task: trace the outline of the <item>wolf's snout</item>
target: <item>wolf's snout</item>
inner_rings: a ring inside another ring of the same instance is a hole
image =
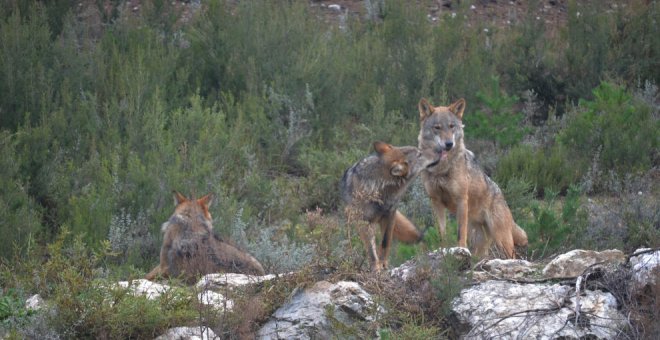
[[[447,141],[449,142],[445,142],[445,150],[451,150],[451,148],[452,148],[454,144],[453,141]]]

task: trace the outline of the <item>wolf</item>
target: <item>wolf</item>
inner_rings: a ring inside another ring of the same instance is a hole
[[[160,252],[160,263],[144,277],[148,280],[152,280],[157,277],[182,277],[187,282],[192,282],[201,275],[219,272],[225,272],[264,275],[265,271],[260,263],[249,254],[240,250],[218,237],[213,231],[212,218],[208,208],[213,199],[213,195],[209,194],[197,199],[189,199],[177,191],[173,191],[176,208],[172,216],[162,225],[161,229],[164,234],[162,246]]]
[[[388,258],[393,237],[403,242],[410,243],[418,242],[423,238],[423,234],[402,214],[396,210],[396,206],[411,183],[424,168],[437,162],[436,156],[430,153],[425,155],[418,148],[408,146],[398,147],[382,142],[373,143],[375,153],[357,162],[345,171],[340,182],[340,189],[341,197],[345,204],[345,212],[349,223],[357,223],[360,237],[365,247],[373,271],[377,272],[388,267]],[[373,227],[375,223],[379,224],[383,235],[380,248],[376,250],[375,235]]]
[[[493,240],[504,253],[507,258],[515,258],[515,246],[526,246],[528,242],[526,232],[514,222],[511,212],[498,185],[486,175],[476,162],[474,154],[465,148],[462,119],[466,104],[465,99],[460,99],[448,106],[432,106],[427,99],[423,98],[419,101],[420,129],[417,146],[424,152],[431,152],[437,154],[441,160],[435,165],[424,169],[421,175],[422,181],[429,196],[438,221],[439,232],[443,239],[446,235],[446,209],[455,214],[458,222],[459,232],[458,243],[459,247],[466,247],[469,228],[471,249],[477,256],[484,256]]]

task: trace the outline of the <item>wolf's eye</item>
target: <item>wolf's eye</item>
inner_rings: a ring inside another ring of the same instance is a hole
[[[451,123],[449,126],[450,129],[453,129],[455,126],[455,124]]]
[[[434,130],[438,131],[442,129],[442,126],[440,125],[434,125],[433,128]]]

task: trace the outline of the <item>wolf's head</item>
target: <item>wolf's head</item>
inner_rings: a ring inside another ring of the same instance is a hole
[[[412,178],[425,168],[438,162],[438,157],[429,152],[424,153],[419,148],[410,146],[396,147],[383,142],[378,141],[374,143],[374,149],[382,163],[385,165],[386,177],[390,176],[395,178],[408,179]]]
[[[177,191],[173,191],[176,206],[175,208],[174,215],[182,216],[193,221],[200,223],[210,230],[212,229],[212,217],[209,211],[209,206],[213,200],[213,194],[208,194],[198,199],[189,199]]]
[[[423,97],[418,105],[420,116],[421,129],[418,138],[419,148],[425,152],[432,152],[439,155],[441,161],[447,158],[452,151],[463,147],[463,129],[462,118],[466,103],[464,99],[460,99],[449,106],[440,106],[434,107]]]

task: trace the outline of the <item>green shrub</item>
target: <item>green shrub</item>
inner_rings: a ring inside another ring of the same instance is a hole
[[[623,87],[603,81],[593,92],[594,100],[590,101],[584,100],[580,102],[580,107],[569,115],[566,127],[557,135],[557,140],[568,152],[569,157],[583,164],[588,164],[597,155],[597,162],[601,169],[612,169],[620,174],[648,169],[652,164],[653,150],[658,149],[659,141],[657,132],[660,128],[660,120],[652,116],[652,108],[635,98]],[[583,166],[579,171],[583,174],[587,171]]]
[[[575,247],[582,248],[589,241],[581,238],[587,226],[587,215],[581,204],[581,192],[576,186],[570,186],[564,201],[557,201],[557,192],[546,191],[544,202],[534,201],[530,203],[530,219],[527,221],[523,219],[518,221],[528,234],[529,242],[528,250],[533,257],[543,257]]]
[[[576,183],[579,179],[579,168],[574,161],[570,161],[566,154],[561,147],[555,146],[549,149],[536,148],[525,144],[521,144],[509,150],[507,154],[500,159],[497,166],[496,172],[494,177],[497,183],[506,183],[510,181],[520,180],[530,183],[541,197],[546,190],[555,191],[565,191],[569,185]]]
[[[20,156],[16,154],[16,137],[5,131],[0,131],[0,176],[0,221],[0,232],[3,236],[3,244],[0,248],[0,264],[4,260],[9,260],[18,248],[20,254],[27,254],[30,247],[35,246],[35,241],[38,241],[41,228],[41,209],[32,199],[21,175],[18,160]]]
[[[513,113],[513,105],[518,102],[518,97],[514,96],[509,96],[501,91],[499,78],[493,77],[489,88],[485,91],[477,91],[477,97],[479,101],[484,107],[487,112],[477,109],[465,115],[463,120],[466,126],[466,138],[483,139],[494,141],[497,147],[502,148],[507,148],[520,142],[522,138],[528,131],[522,125],[523,116],[522,113]]]

